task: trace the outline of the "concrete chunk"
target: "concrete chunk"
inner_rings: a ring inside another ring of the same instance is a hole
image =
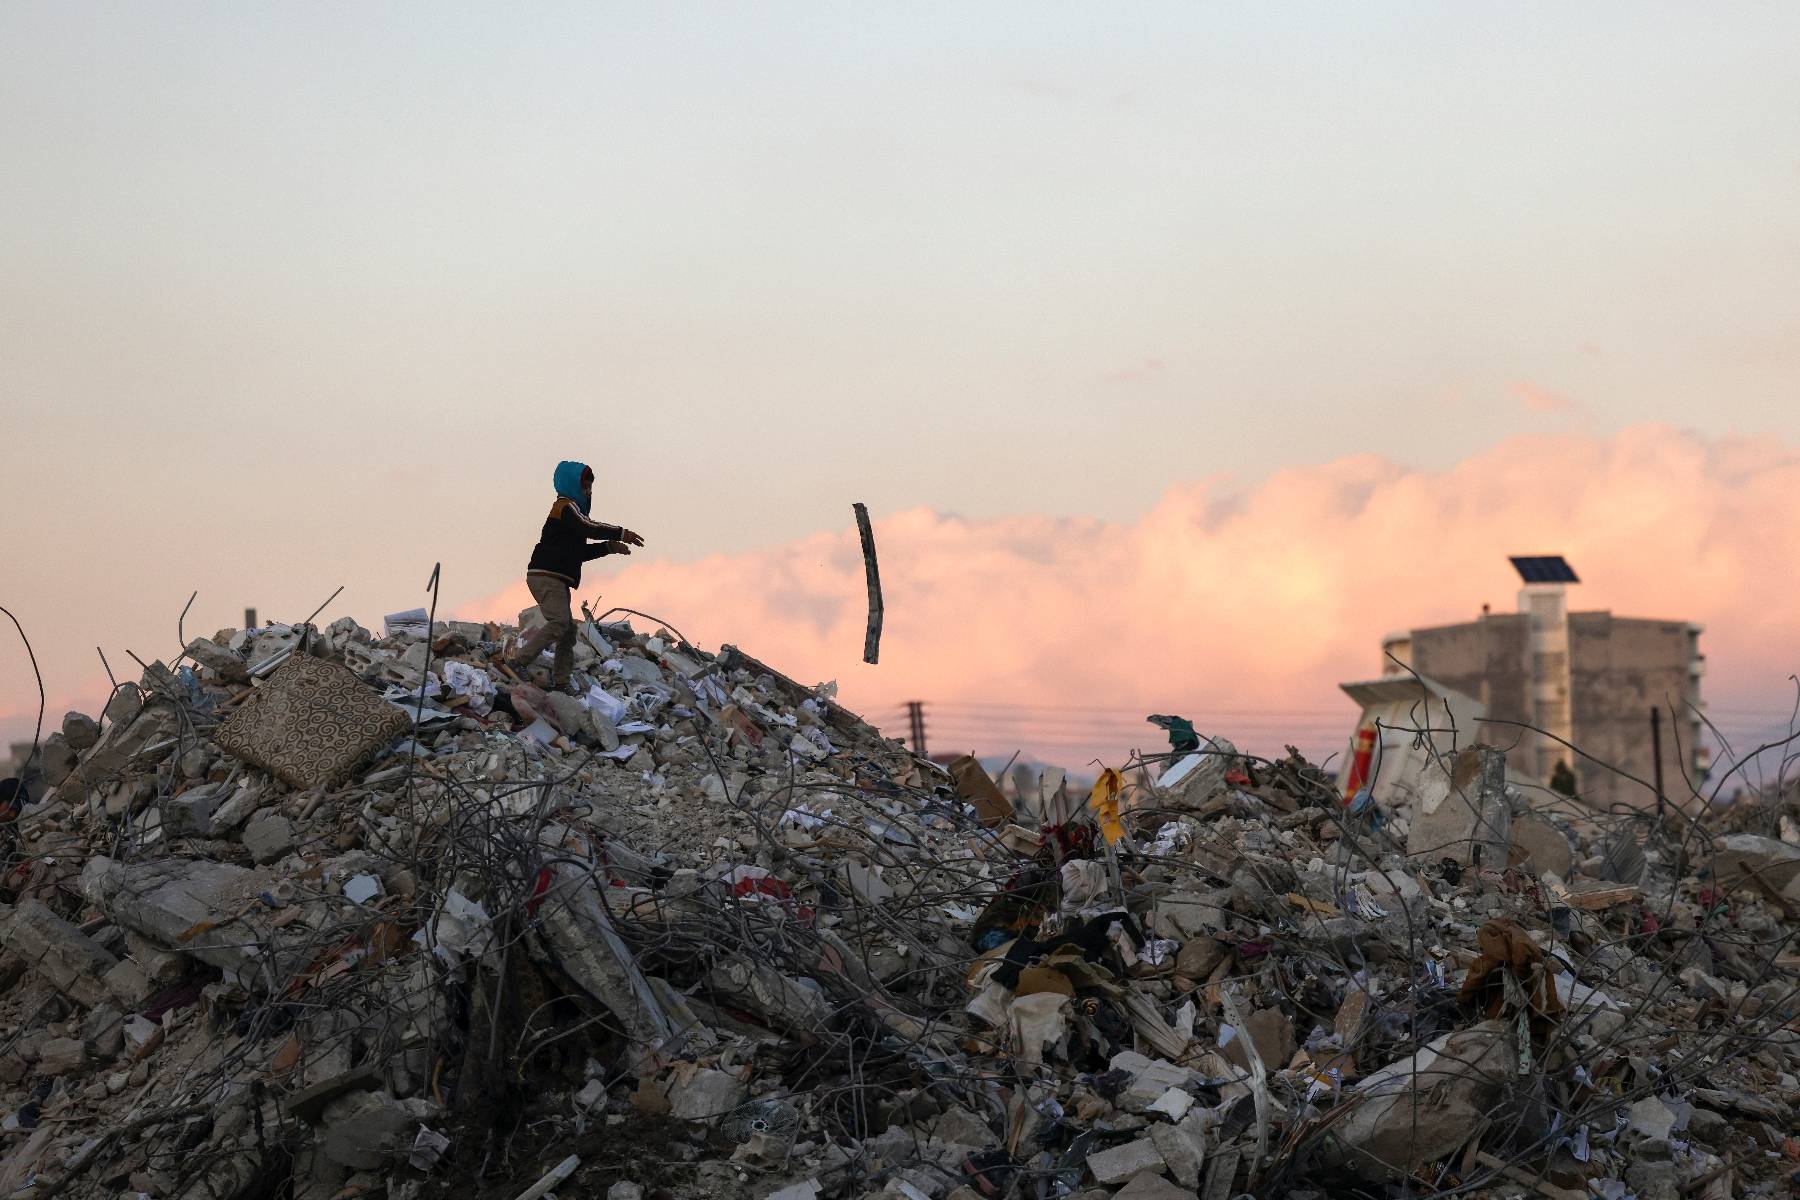
[[[68,746],[78,753],[92,748],[100,738],[100,725],[92,718],[80,712],[70,711],[63,718],[61,727],[63,736]]]
[[[320,1152],[331,1161],[352,1169],[367,1170],[381,1167],[404,1150],[418,1121],[403,1103],[384,1093],[364,1092],[346,1096],[329,1104],[324,1113],[324,1131],[319,1143]]]
[[[82,1042],[72,1038],[54,1038],[43,1043],[39,1050],[38,1071],[47,1076],[58,1076],[78,1072],[87,1065],[87,1052]]]
[[[266,798],[262,790],[245,784],[240,785],[219,802],[214,809],[212,825],[217,835],[238,827],[260,807]],[[215,796],[223,795],[223,786],[219,784]]]
[[[744,1101],[745,1085],[734,1075],[714,1069],[699,1069],[671,1083],[667,1091],[672,1115],[678,1119],[691,1120],[715,1119],[732,1111]]]
[[[830,1018],[831,1006],[821,992],[798,983],[765,964],[735,959],[720,962],[708,977],[708,986],[730,999],[733,1004],[748,1009],[780,1028],[796,1031],[816,1029]]]
[[[247,664],[238,654],[206,638],[196,638],[186,646],[185,654],[199,664],[215,673],[219,678],[228,682],[247,683],[249,679]]]
[[[1169,1182],[1160,1175],[1150,1172],[1145,1172],[1133,1178],[1125,1187],[1114,1194],[1113,1200],[1191,1200],[1192,1190],[1179,1187]]]
[[[1166,1165],[1153,1140],[1149,1138],[1141,1138],[1129,1143],[1089,1155],[1086,1161],[1088,1168],[1097,1183],[1109,1186],[1116,1186],[1146,1172],[1161,1174]]]
[[[291,822],[283,816],[270,813],[258,817],[247,825],[242,836],[243,844],[257,864],[268,864],[283,858],[292,851],[295,843],[294,832]]]
[[[110,725],[115,726],[126,724],[134,718],[143,705],[142,693],[137,684],[128,682],[118,686],[109,699],[103,711],[103,717]]]
[[[1494,746],[1474,745],[1457,753],[1448,772],[1433,769],[1420,784],[1408,837],[1408,855],[1434,861],[1447,858],[1466,864],[1477,863],[1492,870],[1504,870],[1511,852],[1510,809],[1505,794],[1504,754]]]
[[[78,755],[61,732],[55,732],[44,739],[39,748],[37,767],[47,783],[54,787],[59,787],[68,779],[75,769],[78,762]]]
[[[210,837],[213,806],[213,795],[209,789],[195,788],[186,793],[163,800],[159,806],[164,834],[169,837]]]
[[[1169,1173],[1176,1182],[1191,1191],[1199,1186],[1206,1148],[1206,1121],[1200,1112],[1191,1112],[1177,1124],[1158,1124],[1151,1128],[1151,1137],[1167,1166]]]
[[[368,1090],[380,1086],[382,1081],[381,1072],[371,1067],[365,1067],[329,1077],[292,1093],[286,1098],[285,1107],[289,1113],[310,1125],[320,1125],[324,1120],[327,1107],[342,1097],[352,1092]]]
[[[1119,1107],[1131,1112],[1144,1112],[1158,1101],[1170,1088],[1183,1088],[1196,1076],[1193,1071],[1159,1059],[1151,1059],[1134,1051],[1122,1051],[1114,1056],[1110,1063],[1111,1069],[1129,1071],[1133,1078],[1118,1098]]]
[[[766,1200],[816,1200],[822,1190],[817,1180],[808,1180],[782,1188],[767,1195]]]
[[[1709,865],[1720,886],[1730,889],[1743,887],[1758,888],[1772,895],[1781,895],[1800,875],[1800,847],[1772,838],[1740,833],[1720,837],[1714,844],[1715,857]]]
[[[1524,813],[1512,820],[1510,832],[1512,858],[1537,875],[1553,874],[1562,879],[1569,877],[1573,859],[1573,853],[1567,838],[1553,822],[1540,814]]]
[[[591,877],[573,866],[564,864],[554,868],[554,882],[539,915],[541,932],[556,960],[575,982],[614,1013],[639,1045],[669,1048],[677,1036],[654,992],[616,931]]]
[[[1179,809],[1199,809],[1226,792],[1230,786],[1226,778],[1238,753],[1234,744],[1224,738],[1212,737],[1203,739],[1198,750],[1174,762],[1155,782],[1156,791],[1166,794],[1168,806]]]
[[[97,854],[82,869],[81,884],[84,897],[112,915],[116,922],[162,946],[180,946],[185,953],[218,967],[242,986],[264,993],[279,990],[316,952],[307,945],[312,932],[301,922],[288,929],[273,929],[271,911],[253,902],[273,882],[265,872],[200,860],[172,859],[127,865]]]
[[[94,787],[114,778],[130,767],[142,774],[147,766],[172,750],[181,732],[181,721],[171,703],[165,700],[155,700],[136,709],[128,719],[110,725],[92,748],[83,757],[66,782],[72,793]]]
[[[112,996],[129,1005],[135,1006],[148,998],[152,990],[149,976],[139,964],[126,959],[117,962],[103,977],[103,982]]]
[[[5,948],[28,963],[64,994],[90,1008],[104,1001],[109,993],[105,978],[119,961],[101,946],[36,899],[26,899],[16,907],[6,929]]]

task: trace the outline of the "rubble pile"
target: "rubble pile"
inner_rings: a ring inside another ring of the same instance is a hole
[[[1167,717],[1175,751],[1138,757],[1079,796],[1053,771],[1016,803],[970,758],[945,767],[917,758],[835,702],[730,646],[710,655],[676,634],[584,614],[571,694],[503,666],[508,627],[431,620],[422,612],[389,617],[381,637],[353,623],[221,631],[117,688],[99,719],[71,713],[39,755],[49,788],[13,824],[0,923],[0,1196],[330,1200],[358,1197],[976,1197],[1509,1196],[1652,1198],[1788,1195],[1798,1168],[1800,847],[1787,825],[1716,829],[1686,813],[1601,815],[1508,788],[1499,754],[1479,745],[1450,755],[1395,809],[1352,797],[1298,755],[1260,762]]]

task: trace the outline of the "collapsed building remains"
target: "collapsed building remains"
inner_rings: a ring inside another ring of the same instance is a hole
[[[98,719],[71,713],[39,752],[48,790],[18,817],[0,917],[0,1196],[235,1200],[540,1196],[853,1198],[1365,1196],[1729,1197],[1786,1195],[1798,1162],[1800,839],[1785,811],[1740,828],[1682,811],[1610,816],[1509,787],[1497,752],[1428,734],[1399,807],[1340,801],[1336,784],[1298,756],[1257,761],[1218,737],[1135,758],[1080,797],[1053,777],[1016,804],[971,760],[944,769],[917,758],[835,702],[733,647],[707,654],[673,631],[586,617],[578,653],[579,696],[548,692],[499,665],[504,628],[416,615],[374,634],[353,623],[221,631],[117,688]]]

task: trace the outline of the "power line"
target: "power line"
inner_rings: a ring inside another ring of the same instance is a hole
[[[1068,712],[1146,716],[1160,708],[1205,712],[1213,714],[1231,714],[1285,716],[1301,714],[1328,716],[1342,709],[1309,709],[1275,708],[1226,709],[1208,705],[1177,702],[1150,707],[1127,707],[1096,705],[1046,705],[1015,702],[975,701],[933,701],[933,708],[941,710],[976,710],[1044,712]]]

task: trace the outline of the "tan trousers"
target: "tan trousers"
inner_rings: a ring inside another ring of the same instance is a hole
[[[576,633],[571,607],[571,588],[557,580],[539,575],[527,575],[527,584],[545,622],[525,640],[518,653],[519,660],[527,665],[533,662],[548,644],[555,641],[555,651],[552,679],[554,687],[566,687],[571,680]]]

